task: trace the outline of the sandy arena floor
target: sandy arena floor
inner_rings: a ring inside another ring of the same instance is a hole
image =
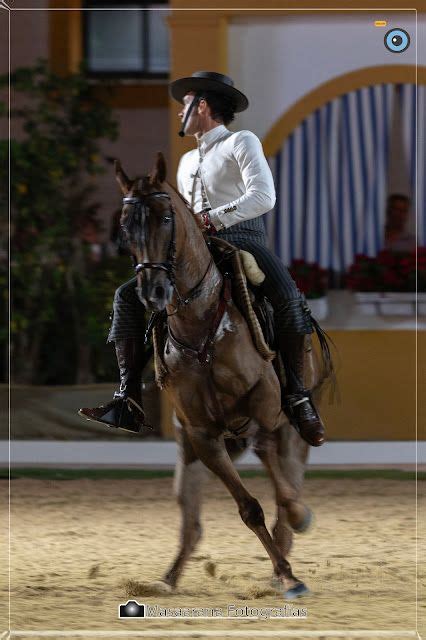
[[[312,594],[291,603],[294,608],[307,607],[308,619],[264,620],[117,620],[117,605],[133,595],[139,602],[174,607],[221,607],[226,610],[228,604],[257,607],[283,607],[286,601],[270,587],[271,563],[257,539],[241,522],[233,501],[219,482],[212,479],[207,487],[203,515],[204,537],[175,594],[143,595],[143,587],[138,583],[158,580],[169,564],[177,547],[179,511],[172,494],[172,478],[149,480],[88,480],[56,481],[25,479],[12,480],[11,511],[11,583],[11,629],[30,630],[55,629],[164,630],[164,638],[170,637],[167,630],[240,629],[266,630],[303,629],[360,629],[415,630],[415,482],[380,479],[307,480],[304,500],[313,508],[316,519],[311,532],[297,537],[290,559],[295,574],[305,581]],[[274,513],[272,494],[267,478],[244,479],[247,488],[260,500],[270,524]],[[7,601],[7,545],[2,545],[2,601]],[[7,517],[7,482],[2,481],[2,504]],[[2,607],[0,630],[7,628],[7,607]],[[419,605],[419,615],[424,621],[425,600]]]

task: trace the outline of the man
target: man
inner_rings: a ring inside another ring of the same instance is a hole
[[[227,127],[237,113],[248,108],[248,100],[234,85],[230,77],[214,72],[196,72],[191,77],[183,78],[171,83],[171,96],[184,105],[179,113],[182,123],[181,135],[195,136],[197,148],[185,154],[180,161],[177,177],[178,189],[189,202],[207,230],[252,253],[266,277],[261,287],[274,308],[275,325],[279,348],[285,366],[287,382],[286,407],[293,424],[303,438],[314,447],[324,443],[324,427],[308,392],[303,386],[304,336],[313,332],[312,320],[306,303],[284,265],[267,247],[264,223],[261,216],[275,205],[275,192],[272,176],[259,139],[250,131],[230,132]],[[128,360],[120,347],[122,367],[119,360],[122,384],[114,406],[112,402],[104,408],[110,417],[122,410],[123,402],[130,395],[140,407],[140,394],[135,398],[134,384],[127,390],[127,375],[136,362],[131,356]],[[117,291],[114,303],[114,318],[127,307],[131,294],[126,284]],[[105,418],[101,408],[83,411],[83,415],[94,419]],[[109,339],[116,339],[114,321]],[[124,342],[134,340],[130,332]],[[86,412],[97,412],[98,418]]]
[[[391,194],[388,198],[386,212],[385,237],[385,241],[384,248],[396,252],[411,251],[415,250],[416,242],[415,236],[407,230],[407,225],[409,220],[410,204],[410,200],[406,195],[400,194]]]

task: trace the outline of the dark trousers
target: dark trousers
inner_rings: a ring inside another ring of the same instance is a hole
[[[231,230],[218,232],[218,236],[226,240],[240,249],[250,252],[255,258],[259,266],[265,275],[265,279],[261,286],[262,293],[268,298],[274,310],[275,324],[279,333],[308,334],[313,332],[310,311],[304,296],[297,287],[288,270],[281,261],[266,245],[266,237],[262,234],[245,233],[240,231],[236,233]]]
[[[128,338],[143,338],[146,330],[147,321],[145,308],[139,299],[135,289],[137,285],[137,278],[133,277],[117,289],[114,296],[111,326],[108,337],[108,342],[120,340]]]
[[[313,333],[310,311],[305,299],[298,289],[284,264],[267,248],[265,236],[239,232],[235,233],[225,231],[217,234],[236,246],[253,254],[259,266],[265,274],[265,281],[261,284],[262,292],[270,301],[274,310],[276,328],[280,334],[286,333],[303,335]],[[143,338],[146,328],[147,319],[145,310],[136,293],[136,276],[116,289],[114,297],[111,329],[108,336],[108,342],[134,337],[139,337]]]

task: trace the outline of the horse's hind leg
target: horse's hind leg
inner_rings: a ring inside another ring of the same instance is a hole
[[[242,520],[257,536],[266,550],[272,562],[275,575],[283,586],[286,597],[291,598],[306,592],[306,586],[293,575],[290,564],[282,555],[267,529],[265,524],[263,511],[259,503],[247,490],[243,484],[230,458],[222,437],[213,437],[204,429],[192,429],[189,436],[195,452],[208,468],[218,476],[226,486],[237,503]]]
[[[311,519],[311,512],[299,499],[303,481],[304,465],[304,458],[296,452],[296,448],[291,448],[281,430],[286,429],[285,425],[271,433],[260,428],[253,449],[264,465],[273,483],[275,491],[277,508],[277,519],[274,528],[274,538],[284,555],[288,554],[292,540],[291,532],[288,527],[297,532],[302,532],[306,530]],[[284,469],[282,462],[284,448],[287,447],[287,455],[283,458],[288,464],[289,469]],[[291,450],[292,456],[288,455]]]
[[[286,481],[292,485],[296,492],[297,499],[299,502],[304,482],[306,463],[309,451],[309,445],[302,439],[291,425],[284,423],[279,430],[278,441],[278,450],[279,464],[282,474]],[[285,556],[289,555],[293,541],[293,530],[289,524],[287,510],[277,504],[276,522],[273,528],[274,539]],[[307,508],[306,516],[302,522],[296,530],[299,534],[307,531],[312,521],[312,514],[309,508]]]
[[[274,541],[277,545],[284,557],[287,557],[291,549],[293,541],[293,532],[288,523],[287,512],[285,507],[277,505],[276,514],[276,519],[272,531]]]
[[[288,423],[283,423],[279,431],[277,446],[280,470],[285,480],[292,485],[296,492],[297,500],[299,500],[303,486],[306,463],[309,451],[309,446]],[[273,529],[273,537],[285,557],[289,554],[293,540],[293,530],[289,524],[288,519],[287,509],[277,504],[276,519]],[[313,389],[317,383],[319,374],[318,370],[319,364],[312,349],[311,337],[306,335],[305,359],[305,376],[304,383],[306,388]],[[307,530],[312,520],[312,514],[308,508],[307,516],[297,530],[300,533]],[[313,394],[315,405],[319,405],[321,388],[315,388]]]
[[[162,580],[171,586],[175,587],[186,563],[202,536],[202,529],[200,521],[202,490],[203,481],[208,473],[206,468],[196,456],[183,430],[179,430],[178,439],[180,454],[176,467],[174,488],[177,499],[181,509],[181,521],[180,548],[172,564]]]

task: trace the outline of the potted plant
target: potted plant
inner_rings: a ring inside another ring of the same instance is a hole
[[[328,301],[327,297],[328,283],[328,271],[322,268],[316,263],[309,263],[302,259],[294,259],[289,269],[292,276],[301,292],[305,294],[310,308],[314,317],[319,320],[326,318],[328,314]]]
[[[355,296],[361,313],[372,315],[379,313],[386,315],[411,315],[415,313],[416,289],[418,293],[418,312],[422,314],[426,313],[426,247],[418,247],[416,251],[399,252],[387,250],[380,251],[376,257],[370,257],[362,254],[357,255],[347,274],[346,283],[348,288],[355,292]]]

